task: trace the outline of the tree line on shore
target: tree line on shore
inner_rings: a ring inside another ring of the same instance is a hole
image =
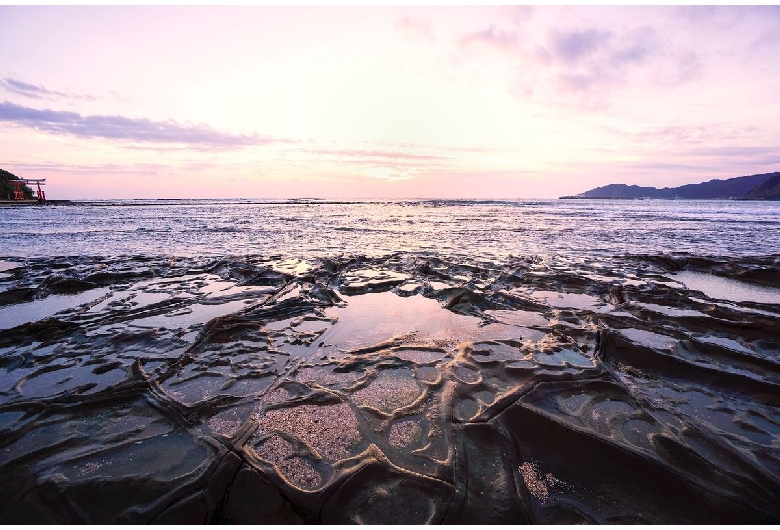
[[[14,195],[15,187],[11,182],[15,180],[20,180],[20,177],[17,176],[6,170],[0,169],[0,200],[14,200]],[[22,185],[23,194],[25,199],[35,199],[34,194],[32,189],[26,185]]]

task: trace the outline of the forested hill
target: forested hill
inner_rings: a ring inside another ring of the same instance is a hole
[[[771,177],[749,192],[745,197],[746,199],[759,200],[776,200],[780,199],[780,173],[774,173]]]
[[[15,190],[15,186],[11,184],[11,181],[20,179],[21,178],[5,170],[0,169],[0,200],[12,200],[14,197],[13,193]],[[25,185],[23,189],[26,199],[32,199],[34,198],[32,189]]]
[[[644,198],[661,199],[755,199],[759,200],[780,199],[780,172],[738,177],[722,180],[716,179],[698,184],[692,184],[671,188],[644,187],[635,185],[613,184],[596,188],[574,196],[566,196],[560,198],[605,199],[640,199]]]

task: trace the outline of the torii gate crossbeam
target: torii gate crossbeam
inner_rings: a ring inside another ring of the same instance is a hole
[[[45,179],[19,179],[11,181],[15,188],[14,193],[14,200],[24,200],[24,194],[22,186],[25,185],[33,184],[37,185],[37,197],[39,201],[45,201],[45,192],[41,189],[41,185],[45,185]]]

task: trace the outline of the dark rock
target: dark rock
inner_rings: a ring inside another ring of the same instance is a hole
[[[226,497],[223,514],[223,522],[227,524],[293,524],[303,522],[290,505],[280,494],[276,488],[256,471],[244,466],[238,473]]]
[[[15,288],[0,292],[0,306],[27,302],[33,300],[37,292],[37,289],[25,288]]]

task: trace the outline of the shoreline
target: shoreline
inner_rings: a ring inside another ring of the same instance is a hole
[[[59,205],[72,205],[76,202],[69,200],[49,200],[39,201],[36,199],[32,199],[28,200],[0,200],[0,207],[27,206],[36,206]]]
[[[663,201],[736,201],[759,202],[773,202],[780,201],[780,198],[763,198],[759,199],[739,197],[725,198],[685,198],[639,197],[589,197],[567,196],[560,196],[558,200],[625,200],[648,201],[652,200]]]

